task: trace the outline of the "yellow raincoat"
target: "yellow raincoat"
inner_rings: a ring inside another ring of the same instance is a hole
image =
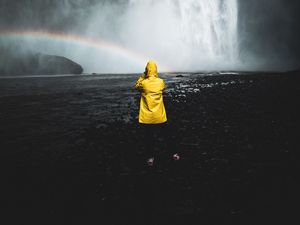
[[[164,80],[158,77],[157,68],[157,64],[153,61],[149,61],[146,66],[145,71],[136,82],[135,87],[137,90],[141,91],[140,107],[139,114],[139,123],[146,124],[158,124],[166,122],[167,120],[166,112],[163,100],[163,95],[162,95],[164,88],[165,90],[165,85]]]

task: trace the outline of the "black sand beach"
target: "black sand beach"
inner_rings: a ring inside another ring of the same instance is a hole
[[[180,148],[182,159],[177,162],[172,162],[168,154],[168,146],[161,140],[160,156],[153,168],[148,168],[145,164],[145,147],[137,122],[139,95],[132,87],[138,75],[104,75],[16,78],[0,78],[0,141],[2,173],[3,200],[7,224],[102,224],[106,225],[129,224],[181,224],[241,224],[245,225],[260,224],[293,224],[297,216],[299,191],[296,180],[299,168],[299,140],[298,136],[300,104],[299,99],[300,72],[288,73],[216,73],[211,73],[162,75],[168,86],[164,96],[169,122],[173,132],[168,135],[176,135],[176,145]]]

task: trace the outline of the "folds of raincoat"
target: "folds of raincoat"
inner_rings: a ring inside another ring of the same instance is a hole
[[[165,85],[164,80],[158,77],[157,68],[156,63],[152,61],[148,61],[146,68],[145,73],[140,76],[135,85],[135,88],[141,91],[140,105],[139,116],[139,123],[148,124],[158,124],[166,122],[167,120],[166,112],[163,100],[163,90],[165,89]]]

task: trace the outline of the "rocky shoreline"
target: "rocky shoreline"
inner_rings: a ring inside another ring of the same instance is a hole
[[[16,136],[12,125],[14,116],[1,120],[1,132],[6,131],[0,147],[8,152],[1,152],[6,159],[7,176],[8,180],[5,184],[8,200],[8,215],[21,215],[15,219],[17,224],[24,222],[50,224],[89,224],[97,222],[103,224],[288,224],[292,224],[296,215],[295,198],[297,194],[296,181],[299,157],[297,152],[299,148],[298,138],[299,118],[299,73],[267,73],[236,75],[201,76],[196,74],[180,77],[174,82],[170,83],[164,96],[169,122],[181,152],[182,159],[175,163],[168,157],[168,147],[162,139],[160,158],[154,168],[148,168],[145,164],[145,148],[136,119],[139,99],[138,93],[125,91],[126,87],[116,85],[121,96],[127,96],[130,101],[121,102],[115,106],[127,108],[128,117],[115,120],[102,120],[94,114],[86,116],[83,110],[84,102],[80,100],[77,117],[72,117],[83,129],[70,130],[59,138],[54,131],[46,136],[35,136],[29,141],[25,139],[29,129],[21,136]],[[1,106],[7,111],[12,104],[19,101],[32,101],[36,98],[58,106],[59,97],[52,103],[53,96],[44,94],[27,100],[21,96],[0,98]],[[87,101],[95,89],[86,89],[80,96]],[[56,131],[63,130],[71,124],[56,123]],[[38,125],[39,117],[31,120],[32,127],[43,126],[43,122]],[[9,151],[10,146],[20,146],[19,150]],[[65,98],[76,93],[71,91],[64,94]],[[107,102],[106,108],[114,107],[112,102]],[[15,107],[11,106],[10,110],[14,113]],[[2,111],[2,116],[9,113]],[[90,117],[90,123],[85,121]],[[48,123],[54,123],[52,118]],[[88,102],[90,108],[92,103]]]

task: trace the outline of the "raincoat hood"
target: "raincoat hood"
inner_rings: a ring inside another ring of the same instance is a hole
[[[152,60],[148,61],[148,62],[145,69],[145,73],[144,73],[146,77],[152,77],[150,76],[158,77],[157,67],[156,63]]]

